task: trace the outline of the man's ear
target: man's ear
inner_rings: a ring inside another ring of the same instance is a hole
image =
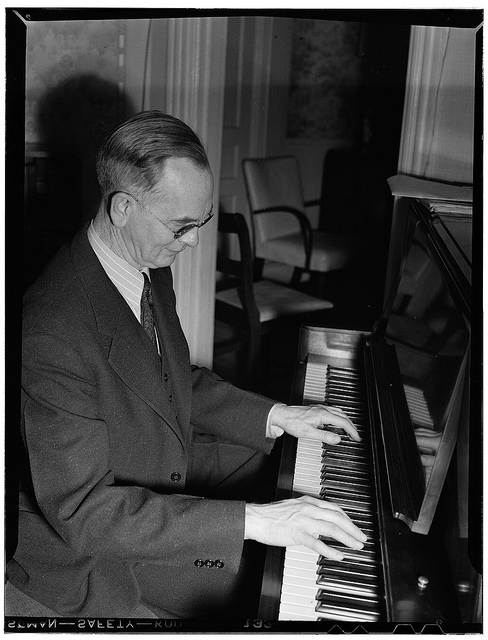
[[[126,225],[134,206],[132,199],[127,195],[122,192],[117,192],[112,195],[110,206],[110,217],[115,227],[120,228],[124,227]]]

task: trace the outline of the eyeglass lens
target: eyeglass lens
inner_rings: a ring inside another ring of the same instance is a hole
[[[213,213],[210,213],[205,220],[204,219],[201,223],[191,224],[186,225],[174,233],[175,240],[181,237],[193,229],[197,229],[200,228],[206,224],[213,217]]]

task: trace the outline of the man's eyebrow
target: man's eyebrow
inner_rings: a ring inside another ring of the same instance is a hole
[[[185,217],[181,218],[177,220],[173,220],[174,223],[183,224],[193,224],[198,222],[200,220],[196,220],[185,216]],[[211,209],[207,215],[203,217],[203,219],[212,213],[214,207],[212,203]]]

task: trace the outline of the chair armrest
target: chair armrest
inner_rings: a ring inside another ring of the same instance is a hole
[[[305,256],[305,264],[304,269],[308,270],[310,266],[311,255],[312,251],[312,243],[313,239],[312,232],[312,228],[309,220],[303,212],[293,207],[285,205],[280,205],[257,210],[253,210],[253,214],[259,214],[277,212],[289,213],[293,215],[298,219],[304,244]]]
[[[307,207],[311,207],[320,205],[322,201],[321,199],[314,199],[312,200],[308,200],[304,202],[304,206]]]

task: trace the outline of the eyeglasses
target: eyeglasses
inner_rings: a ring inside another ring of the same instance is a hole
[[[130,196],[146,211],[151,215],[155,217],[160,223],[173,233],[175,239],[179,239],[194,229],[198,229],[202,227],[210,221],[213,218],[214,214],[211,210],[206,218],[202,221],[198,223],[192,223],[185,225],[176,231],[172,229],[164,222],[153,212],[144,205],[134,196],[128,192],[120,191],[120,192]]]

